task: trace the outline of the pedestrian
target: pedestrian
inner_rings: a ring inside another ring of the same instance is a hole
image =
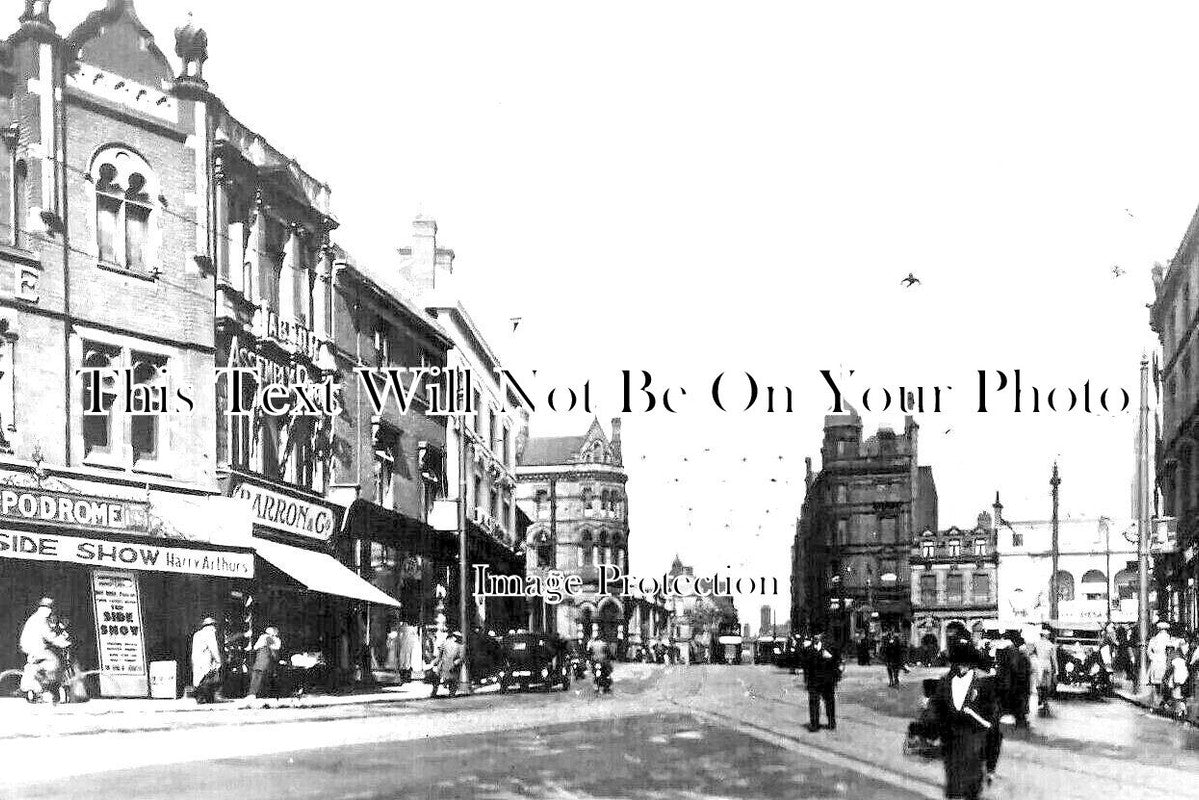
[[[941,742],[946,779],[945,797],[977,800],[981,794],[988,758],[988,735],[996,726],[994,679],[979,669],[979,653],[971,643],[956,638],[949,644],[946,654],[951,666],[950,671],[939,680],[930,699],[931,716]],[[992,770],[986,769],[986,778],[989,783]]]
[[[1023,637],[1018,633],[1013,633],[1010,638],[1011,644],[1009,648],[1009,688],[1008,709],[1013,717],[1017,728],[1028,728],[1029,701],[1031,692],[1031,661],[1025,650]]]
[[[1148,683],[1153,686],[1161,703],[1166,700],[1166,694],[1163,690],[1162,684],[1165,677],[1168,664],[1167,651],[1172,639],[1169,632],[1170,625],[1164,621],[1159,621],[1156,626],[1157,630],[1147,644],[1148,670]]]
[[[1049,629],[1043,626],[1037,632],[1037,638],[1032,644],[1030,656],[1031,670],[1031,679],[1037,695],[1038,713],[1041,717],[1050,715],[1049,700],[1056,688],[1058,668],[1056,648],[1049,639],[1050,633]]]
[[[256,642],[254,648],[254,659],[249,689],[246,700],[255,700],[265,692],[269,695],[274,689],[275,679],[277,672],[278,660],[282,645],[278,629],[273,626],[268,626]]]
[[[900,686],[899,676],[904,666],[904,647],[897,634],[892,632],[887,635],[882,648],[882,653],[888,676],[888,683],[891,688]]]
[[[220,684],[221,669],[223,661],[216,631],[216,623],[214,618],[205,616],[199,629],[194,632],[192,639],[191,655],[193,694],[197,704],[214,703],[216,691]]]
[[[436,697],[440,685],[445,684],[451,696],[455,696],[459,687],[460,673],[463,662],[463,634],[459,631],[453,631],[449,637],[442,643],[434,660],[435,677],[432,688],[431,697]]]
[[[809,698],[809,721],[808,730],[814,732],[820,729],[820,705],[823,700],[829,730],[836,730],[835,697],[835,690],[842,673],[841,655],[837,648],[826,641],[826,635],[820,630],[814,634],[805,669],[805,680]]]
[[[1186,708],[1184,696],[1184,689],[1189,679],[1189,672],[1186,660],[1180,648],[1171,644],[1167,649],[1167,656],[1168,662],[1165,675],[1162,682],[1163,700],[1162,705],[1165,710],[1173,716],[1182,718],[1186,716]]]
[[[53,612],[54,599],[44,596],[35,610],[25,622],[19,641],[20,650],[26,655],[26,663],[20,683],[20,691],[30,703],[36,702],[46,689],[57,683],[61,664],[53,649],[69,647],[70,641],[56,632],[49,621]],[[57,691],[52,698],[57,703]]]
[[[870,663],[870,640],[866,634],[859,634],[856,643],[857,662],[859,666],[868,666]]]
[[[602,693],[610,693],[611,689],[612,655],[611,646],[600,636],[599,625],[595,625],[587,645],[587,651],[592,670],[594,687],[597,694]]]

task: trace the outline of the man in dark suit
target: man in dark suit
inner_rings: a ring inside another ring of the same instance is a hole
[[[838,649],[827,641],[824,632],[815,632],[805,665],[805,681],[809,697],[809,731],[816,732],[820,727],[820,704],[823,699],[829,730],[836,730],[835,701],[835,687],[841,676],[842,670],[841,655]]]
[[[948,645],[947,656],[952,668],[938,682],[930,700],[931,716],[941,742],[946,776],[946,797],[974,800],[980,797],[986,769],[988,734],[997,725],[994,678],[979,670],[980,655],[970,643],[955,638]]]

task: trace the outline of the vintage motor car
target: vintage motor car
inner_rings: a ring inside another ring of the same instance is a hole
[[[1098,650],[1102,640],[1102,624],[1095,622],[1051,621],[1049,625],[1051,629],[1051,638],[1057,650],[1058,664],[1058,686],[1070,689],[1082,689],[1094,692],[1097,671],[1094,667],[1098,660]]]
[[[498,674],[500,692],[508,692],[514,688],[525,689],[536,686],[548,691],[559,685],[564,689],[569,689],[571,680],[571,655],[565,641],[554,634],[542,633],[517,633],[505,635],[501,640],[502,666]]]

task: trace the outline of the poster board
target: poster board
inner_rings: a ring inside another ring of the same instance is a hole
[[[92,574],[92,587],[97,636],[100,694],[106,697],[148,697],[149,690],[138,581],[136,572],[105,570],[94,570]]]

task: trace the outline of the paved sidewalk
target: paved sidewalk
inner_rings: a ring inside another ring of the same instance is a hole
[[[0,698],[0,739],[157,730],[185,727],[276,722],[282,719],[325,719],[353,713],[355,708],[381,704],[397,704],[429,699],[431,686],[423,682],[411,682],[403,686],[381,687],[376,691],[341,695],[308,695],[298,698],[259,699],[254,701],[235,700],[199,705],[191,698],[167,700],[137,698],[127,699],[97,698],[84,703],[53,704],[47,703],[30,704],[20,698]],[[498,693],[498,685],[492,684],[475,688],[473,694]]]
[[[1114,688],[1115,695],[1126,701],[1162,717],[1173,719],[1180,723],[1199,727],[1199,707],[1194,700],[1188,701],[1186,717],[1179,717],[1169,714],[1162,710],[1155,692],[1151,689],[1147,689],[1139,693],[1134,692],[1131,686],[1122,682],[1116,684]]]

